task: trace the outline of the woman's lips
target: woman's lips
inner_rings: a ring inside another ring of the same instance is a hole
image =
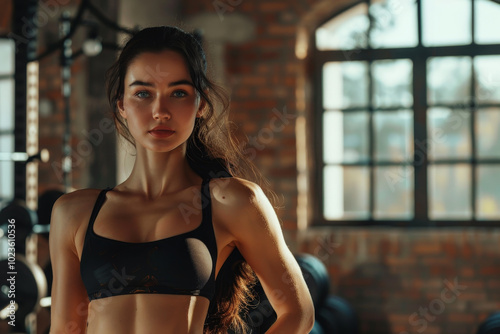
[[[148,132],[154,137],[157,138],[166,138],[172,135],[176,131],[168,130],[152,130]]]

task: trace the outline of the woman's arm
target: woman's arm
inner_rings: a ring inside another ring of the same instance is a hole
[[[305,334],[310,332],[314,323],[314,308],[310,294],[300,269],[293,255],[285,243],[279,221],[271,204],[259,186],[251,182],[237,178],[218,179],[214,185],[213,189],[216,205],[220,206],[218,213],[225,226],[234,238],[234,242],[241,253],[257,275],[271,304],[278,316],[277,320],[266,333],[271,334]]]
[[[51,295],[51,334],[69,334],[85,333],[89,301],[80,274],[80,264],[75,245],[75,237],[79,220],[81,223],[82,212],[78,212],[81,205],[76,205],[79,197],[72,193],[64,195],[57,200],[53,207],[49,239],[50,255],[53,273],[53,279]]]

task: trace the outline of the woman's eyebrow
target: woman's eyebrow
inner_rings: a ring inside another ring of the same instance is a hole
[[[141,80],[137,80],[133,82],[129,85],[129,87],[136,86],[154,86],[154,84],[149,82],[139,81]]]
[[[183,84],[192,86],[194,87],[193,83],[191,81],[184,79],[182,79],[168,84],[168,87],[170,87],[178,85],[183,85]],[[137,80],[136,80],[130,84],[129,87],[136,86],[146,86],[151,87],[155,86],[154,83]]]
[[[177,85],[183,85],[181,84],[189,85],[194,87],[193,83],[190,81],[185,79],[181,79],[183,80],[179,80],[174,82],[169,83],[168,87],[174,86]]]

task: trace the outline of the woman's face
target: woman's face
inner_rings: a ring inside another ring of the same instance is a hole
[[[116,103],[120,113],[127,121],[128,129],[135,140],[136,146],[140,145],[152,151],[161,152],[171,151],[186,142],[193,130],[195,118],[201,115],[204,105],[194,87],[191,79],[186,61],[178,52],[169,50],[158,52],[145,52],[140,54],[129,64],[124,81],[124,91],[123,98]]]

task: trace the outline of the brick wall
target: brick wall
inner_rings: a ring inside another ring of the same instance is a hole
[[[478,229],[422,230],[418,229],[404,230],[394,228],[354,229],[341,228],[333,229],[320,228],[307,231],[301,250],[315,255],[323,261],[327,267],[331,278],[331,293],[341,296],[350,302],[359,314],[362,333],[466,333],[470,334],[475,333],[477,325],[482,321],[494,310],[500,310],[500,274],[498,245],[500,238],[500,231],[490,232]]]
[[[255,24],[255,33],[252,39],[240,44],[227,43],[225,47],[225,76],[232,93],[232,119],[248,137],[254,153],[253,161],[271,182],[271,186],[281,199],[282,208],[278,210],[289,245],[295,251],[311,253],[319,257],[327,267],[331,277],[331,293],[345,298],[359,314],[362,334],[414,333],[445,334],[475,333],[478,325],[492,312],[500,309],[500,229],[460,228],[424,229],[384,228],[343,228],[311,227],[305,230],[298,229],[297,202],[296,117],[303,115],[310,120],[312,98],[311,81],[303,61],[297,59],[295,51],[299,27],[311,31],[320,22],[351,1],[283,0],[270,1],[188,0],[184,6],[184,16],[189,19],[203,13],[210,13],[219,18],[221,23],[234,15],[240,15],[251,19]],[[287,114],[295,115],[278,131],[272,122],[277,110],[282,113],[286,109]],[[304,109],[298,108],[301,90],[306,90]]]

